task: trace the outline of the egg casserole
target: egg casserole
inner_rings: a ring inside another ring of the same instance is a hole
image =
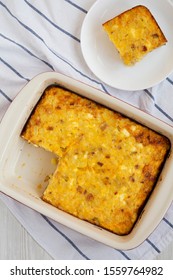
[[[146,54],[163,45],[166,44],[167,40],[155,19],[149,10],[145,6],[139,5],[126,11],[104,23],[103,22],[103,27],[106,32],[118,51],[125,65],[132,65],[141,60]]]
[[[167,138],[136,122],[121,114],[67,90],[57,86],[53,86],[46,89],[27,122],[22,132],[21,136],[30,143],[43,148],[56,154],[59,158],[58,165],[55,172],[50,178],[48,185],[42,196],[43,200],[60,209],[81,219],[97,225],[119,235],[124,235],[129,233],[132,229],[155,185],[165,160],[170,148],[170,143]]]

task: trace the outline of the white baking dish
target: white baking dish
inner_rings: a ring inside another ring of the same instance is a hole
[[[161,133],[169,138],[172,146],[173,144],[173,128],[165,123],[138,109],[85,84],[58,73],[52,72],[50,73],[44,73],[37,76],[24,87],[12,103],[4,117],[0,125],[0,191],[43,214],[75,230],[96,240],[115,248],[125,250],[133,248],[140,244],[146,239],[159,223],[173,200],[173,189],[172,185],[173,179],[173,160],[172,149],[160,176],[157,184],[138,221],[130,234],[125,236],[119,236],[108,231],[74,217],[46,203],[40,198],[44,190],[40,186],[46,186],[45,178],[57,167],[50,162],[54,155],[41,149],[27,143],[20,136],[22,130],[33,108],[39,99],[46,87],[52,84],[58,84],[109,107],[124,114],[129,117]]]

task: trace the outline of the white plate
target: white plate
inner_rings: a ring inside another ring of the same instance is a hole
[[[89,86],[57,73],[52,72],[40,74],[28,83],[17,96],[10,106],[0,125],[0,191],[47,216],[75,230],[96,240],[115,248],[124,250],[134,248],[144,241],[160,222],[172,201],[173,197],[173,190],[172,186],[173,178],[173,154],[172,150],[159,179],[156,187],[145,207],[144,211],[130,234],[126,236],[119,236],[89,223],[76,218],[48,204],[41,199],[44,189],[39,186],[45,186],[45,177],[51,174],[56,167],[51,164],[51,160],[54,156],[53,154],[29,144],[20,137],[21,132],[31,112],[47,86],[56,83],[95,101],[122,113],[144,124],[168,137],[173,145],[173,128],[134,107]]]
[[[167,77],[173,70],[173,38],[172,34],[173,26],[173,7],[170,0],[156,0],[158,1],[146,0],[141,1],[139,0],[97,0],[87,14],[84,20],[81,32],[81,47],[84,58],[88,66],[97,77],[104,82],[109,85],[116,88],[126,90],[140,90],[151,87],[157,84]],[[121,60],[118,53],[105,32],[102,27],[102,23],[103,23],[126,10],[127,10],[137,5],[145,5],[151,12],[160,26],[168,41],[166,45],[158,48],[145,56],[141,61],[132,66],[125,66]]]

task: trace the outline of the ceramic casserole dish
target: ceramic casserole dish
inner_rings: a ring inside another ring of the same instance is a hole
[[[116,98],[110,96],[99,90],[89,86],[71,78],[55,72],[48,72],[39,75],[32,79],[20,92],[10,106],[1,122],[0,127],[0,191],[29,207],[50,218],[58,222],[87,236],[114,248],[124,250],[131,249],[141,244],[153,231],[157,226],[163,217],[171,203],[173,198],[173,189],[172,185],[173,179],[173,162],[172,148],[170,151],[156,185],[139,218],[133,229],[128,235],[120,236],[106,230],[100,227],[79,219],[52,206],[45,202],[41,198],[43,189],[47,184],[46,177],[54,171],[56,167],[52,162],[53,155],[49,152],[29,144],[21,138],[21,132],[25,124],[33,109],[47,87],[54,84],[59,85],[108,107],[160,133],[167,137],[170,141],[172,147],[173,141],[173,128],[167,124],[136,108]]]

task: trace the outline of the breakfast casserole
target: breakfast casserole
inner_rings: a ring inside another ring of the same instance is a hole
[[[113,42],[121,57],[125,65],[132,65],[141,60],[146,54],[163,45],[166,44],[167,40],[155,19],[149,10],[149,9],[141,5],[139,5],[132,8],[109,20],[103,24],[103,28],[107,33],[111,42]]]
[[[140,214],[148,198],[155,186],[164,163],[170,148],[170,142],[166,137],[148,128],[125,116],[93,101],[58,86],[51,86],[46,89],[29,118],[22,132],[21,136],[28,142],[54,153],[59,157],[58,164],[55,173],[51,175],[48,185],[43,194],[42,199],[46,202],[72,215],[108,230],[119,235],[125,235],[130,233]]]

